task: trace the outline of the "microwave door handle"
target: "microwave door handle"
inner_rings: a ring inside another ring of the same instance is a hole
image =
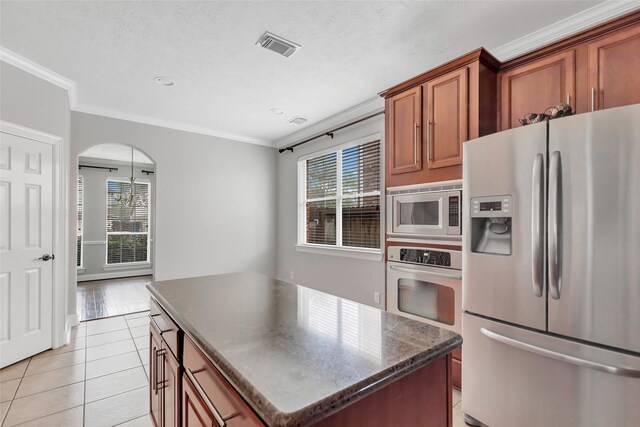
[[[549,269],[549,288],[551,297],[556,300],[560,298],[561,286],[562,265],[561,261],[562,243],[562,179],[561,156],[559,151],[555,151],[551,156],[549,169],[549,203],[548,226],[548,247]]]
[[[543,155],[539,153],[534,158],[532,180],[532,227],[531,231],[532,243],[532,278],[534,295],[538,297],[542,297],[543,289],[542,277],[543,275],[543,252],[542,235],[544,231],[544,226],[543,199],[544,195],[542,182],[544,170],[543,169]]]
[[[442,277],[451,279],[460,280],[462,279],[462,276],[460,275],[442,273],[438,272],[426,271],[391,265],[390,269],[398,271],[410,273],[415,274],[425,274]]]

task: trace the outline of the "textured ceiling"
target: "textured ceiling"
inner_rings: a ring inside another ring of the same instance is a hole
[[[491,49],[592,6],[599,2],[573,1],[364,2],[316,1],[277,2],[64,2],[4,1],[0,3],[1,20],[0,39],[1,45],[77,83],[79,105],[179,123],[210,130],[242,140],[267,144],[371,98],[383,89],[481,46]],[[269,31],[301,44],[302,48],[289,59],[254,46],[263,31]],[[152,79],[156,76],[167,76],[177,83],[171,87],[158,86]],[[286,122],[294,116],[302,116],[309,120],[303,127]],[[277,116],[268,111],[279,107],[285,114]]]
[[[131,147],[129,146],[118,144],[102,144],[93,146],[81,153],[79,157],[86,158],[108,160],[112,160],[122,162],[131,162]],[[148,164],[152,165],[155,163],[143,153],[136,149],[133,149],[133,157],[134,163],[141,164]]]

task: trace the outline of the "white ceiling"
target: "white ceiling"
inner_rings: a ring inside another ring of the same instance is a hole
[[[190,2],[63,2],[3,1],[1,5],[0,39],[3,46],[77,83],[79,110],[109,112],[185,125],[242,141],[269,144],[318,121],[371,99],[388,87],[481,46],[490,50],[599,3],[591,1],[476,1],[456,2],[434,1],[410,2],[389,1],[361,2],[328,1]],[[303,46],[289,59],[255,46],[255,41],[267,30]],[[152,79],[157,76],[169,77],[177,82],[171,87],[158,86]],[[294,116],[304,116],[309,121],[300,127],[286,122]],[[270,108],[281,108],[285,113],[279,116],[269,113]]]
[[[102,144],[93,146],[80,154],[81,158],[91,159],[112,160],[119,162],[131,163],[132,157],[131,146],[129,146],[118,144]],[[133,149],[133,157],[134,163],[141,164],[147,164],[152,165],[155,163],[143,153],[136,149]]]

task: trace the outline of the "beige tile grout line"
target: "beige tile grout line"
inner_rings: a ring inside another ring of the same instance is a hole
[[[6,419],[9,414],[10,410],[12,406],[19,388],[30,364],[33,357],[29,357],[27,364],[23,373],[20,377],[20,380],[16,389],[10,401],[9,405],[5,414],[3,418],[2,419],[0,426],[4,426],[5,422]]]

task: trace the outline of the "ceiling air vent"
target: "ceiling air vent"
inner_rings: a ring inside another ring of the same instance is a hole
[[[256,44],[266,49],[287,57],[291,56],[291,55],[301,46],[297,44],[278,36],[268,32],[265,32],[260,38]]]
[[[299,117],[295,117],[288,121],[290,123],[292,123],[298,125],[305,123],[308,120],[305,118],[301,117],[297,116]]]

